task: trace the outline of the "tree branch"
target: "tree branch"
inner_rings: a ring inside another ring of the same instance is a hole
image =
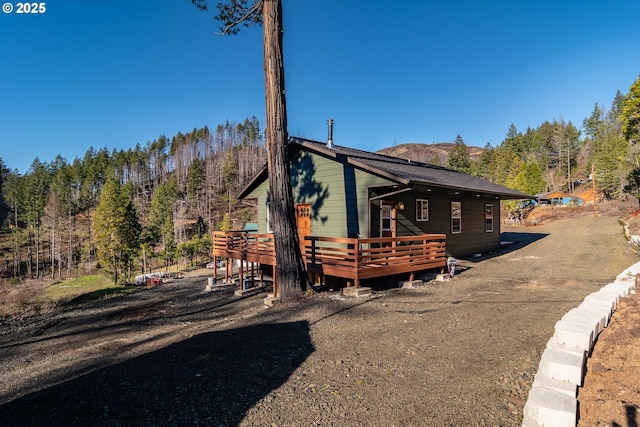
[[[245,21],[251,21],[251,23],[259,23],[264,0],[258,0],[249,8],[240,8],[236,4],[234,8],[233,1],[231,6],[224,6],[221,4],[217,5],[221,13],[215,18],[228,24],[221,31],[214,34],[221,36],[235,34],[238,32],[237,26],[243,23],[247,26],[251,25]]]

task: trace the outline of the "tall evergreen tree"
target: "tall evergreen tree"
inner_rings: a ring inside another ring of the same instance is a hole
[[[514,124],[512,123],[509,129],[506,137],[503,143],[504,146],[509,148],[519,155],[522,156],[524,152],[524,147],[522,139],[522,135],[518,131]]]
[[[20,225],[23,220],[23,188],[24,181],[16,169],[13,172],[9,173],[5,180],[3,188],[5,198],[9,208],[9,223],[11,230],[12,276],[17,277],[23,273],[20,269],[22,258],[21,259],[22,248],[26,240],[25,236],[27,232]]]
[[[154,194],[151,203],[149,221],[148,227],[150,236],[154,236],[151,241],[158,242],[162,245],[163,257],[165,261],[165,269],[169,266],[171,262],[173,252],[175,248],[174,219],[174,208],[178,195],[177,181],[172,178],[168,183],[159,185]]]
[[[622,129],[625,139],[634,145],[640,143],[640,77],[631,86],[627,95],[626,95],[620,118],[622,122]]]
[[[43,257],[42,236],[41,229],[44,210],[47,202],[51,177],[48,165],[35,158],[25,177],[24,189],[25,213],[25,217],[28,225],[29,247],[28,269],[31,276],[40,277],[42,266]]]
[[[130,283],[132,276],[132,265],[140,245],[140,236],[141,228],[136,211],[131,199],[131,188],[127,186],[122,186],[117,180],[109,179],[105,184],[95,212],[93,225],[98,257],[103,268],[110,272],[115,283]]]
[[[219,13],[216,18],[223,24],[222,34],[236,34],[242,25],[263,24],[264,67],[266,108],[266,129],[267,163],[271,201],[270,205],[272,222],[274,230],[274,243],[276,254],[276,274],[279,285],[281,301],[288,301],[299,296],[308,283],[297,232],[287,143],[288,138],[284,70],[282,12],[282,0],[228,0],[218,2]],[[207,10],[207,0],[191,0],[200,9]]]
[[[470,173],[471,169],[471,160],[468,148],[460,135],[457,135],[456,139],[452,148],[449,153],[448,166],[453,169],[460,172],[466,173]]]
[[[3,227],[8,214],[9,209],[5,202],[4,191],[4,185],[9,174],[9,171],[1,157],[0,160],[0,228]]]

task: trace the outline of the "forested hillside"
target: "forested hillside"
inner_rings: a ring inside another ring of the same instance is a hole
[[[116,282],[128,283],[135,274],[176,264],[188,267],[210,256],[210,230],[239,228],[256,217],[253,208],[239,203],[237,196],[240,190],[265,164],[266,152],[260,122],[254,117],[241,122],[220,124],[213,132],[206,127],[170,137],[160,136],[155,140],[125,151],[89,148],[83,157],[70,162],[60,157],[48,162],[36,158],[23,176],[0,160],[0,274],[6,278],[64,278],[99,269],[109,272]],[[511,125],[503,141],[496,146],[469,149],[460,135],[453,143],[398,145],[380,151],[418,161],[441,164],[531,194],[549,191],[573,192],[577,186],[595,178],[595,186],[602,196],[610,198],[638,197],[640,185],[640,82],[638,78],[627,95],[616,93],[609,109],[595,103],[592,113],[579,125],[555,119],[522,131]]]
[[[265,165],[265,147],[259,121],[254,117],[238,124],[228,122],[211,131],[206,127],[168,137],[161,135],[155,140],[125,151],[89,148],[82,158],[71,161],[58,157],[49,163],[36,158],[23,176],[11,170],[0,160],[2,231],[0,235],[0,271],[4,277],[68,277],[101,267],[112,273],[117,280],[128,282],[133,274],[182,261],[189,264],[210,253],[209,230],[241,227],[253,215],[249,207],[239,205],[236,196],[243,185]]]

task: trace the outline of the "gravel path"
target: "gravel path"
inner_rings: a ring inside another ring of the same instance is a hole
[[[536,227],[504,229],[504,240],[516,242],[505,250],[461,262],[461,273],[447,282],[430,281],[414,289],[378,289],[370,298],[344,298],[334,291],[308,296],[296,303],[263,308],[263,294],[239,300],[228,286],[218,286],[214,292],[205,293],[206,276],[187,278],[119,298],[30,319],[3,322],[0,331],[0,425],[141,425],[274,426],[520,426],[523,406],[542,351],[559,317],[638,260],[623,238],[622,228],[614,217],[587,217],[556,221]]]

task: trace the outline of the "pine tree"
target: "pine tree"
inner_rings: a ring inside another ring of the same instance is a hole
[[[272,203],[270,205],[274,234],[274,244],[276,255],[276,274],[278,278],[281,302],[291,300],[299,296],[308,284],[308,280],[296,230],[295,208],[293,198],[288,150],[288,137],[284,71],[282,9],[282,0],[228,0],[217,3],[219,13],[216,17],[223,25],[221,34],[238,34],[241,25],[263,24],[264,67],[266,111],[266,135],[268,176]],[[207,0],[191,0],[200,10],[207,10]]]
[[[171,179],[168,183],[159,185],[154,194],[151,203],[148,227],[150,235],[154,237],[150,240],[154,242],[160,242],[162,246],[163,256],[165,263],[165,268],[169,267],[175,248],[175,240],[173,216],[174,208],[178,195],[177,183],[175,179]]]
[[[452,148],[449,153],[448,166],[453,169],[460,172],[466,173],[470,173],[471,169],[471,160],[468,148],[459,134],[456,139]]]
[[[620,118],[622,122],[622,129],[625,139],[633,144],[637,144],[640,143],[640,76],[632,85],[627,95],[626,95]]]
[[[103,268],[110,272],[115,283],[129,283],[132,276],[132,266],[140,248],[140,238],[141,228],[136,211],[131,199],[131,187],[123,186],[117,181],[110,179],[105,184],[95,212],[93,224],[98,258]]]

